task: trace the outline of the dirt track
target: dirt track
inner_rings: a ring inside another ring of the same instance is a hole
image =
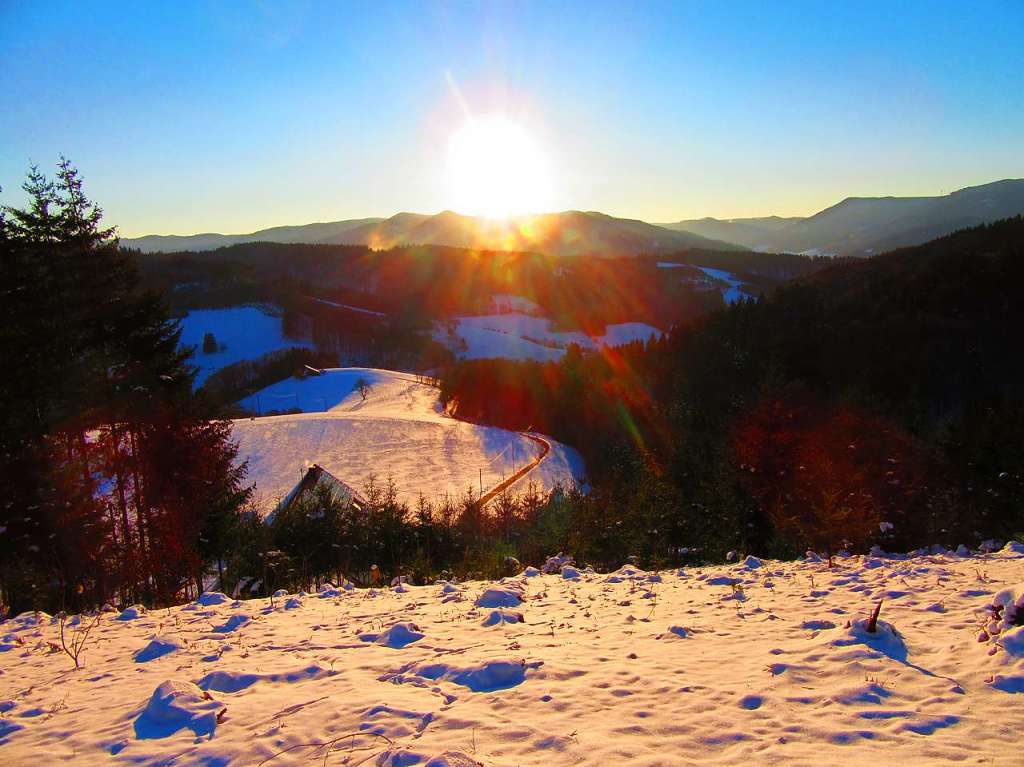
[[[481,509],[502,492],[517,482],[525,476],[543,461],[549,453],[551,448],[550,443],[542,437],[531,434],[523,433],[524,436],[540,445],[542,451],[534,460],[495,486],[482,496],[480,500]]]

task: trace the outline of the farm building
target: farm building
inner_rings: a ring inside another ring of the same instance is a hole
[[[359,511],[365,506],[365,501],[357,491],[322,467],[314,463],[309,466],[302,478],[297,484],[281,501],[267,518],[268,523],[278,513],[288,509],[298,503],[314,497],[324,489],[328,491],[332,499],[344,503],[349,503]]]

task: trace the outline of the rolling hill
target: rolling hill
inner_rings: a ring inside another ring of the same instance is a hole
[[[659,226],[676,231],[686,231],[713,239],[724,239],[755,250],[771,250],[770,245],[783,231],[804,219],[800,217],[787,217],[770,216],[758,218],[717,219],[711,217],[660,224]]]
[[[930,197],[850,197],[807,218],[786,219],[777,217],[727,220],[703,219],[664,224],[666,228],[734,242],[756,250],[844,256],[868,256],[901,247],[918,245],[956,231],[1024,213],[1024,179],[1009,179],[955,191],[949,195]]]
[[[685,231],[675,231],[637,220],[617,218],[596,212],[569,211],[521,217],[500,221],[461,215],[448,210],[434,215],[400,213],[386,219],[363,219],[275,228],[239,235],[148,236],[122,240],[122,244],[148,252],[172,252],[188,250],[210,250],[230,245],[257,241],[292,243],[364,245],[377,249],[386,249],[402,245],[438,245],[485,250],[536,252],[551,256],[622,256],[671,253],[696,248],[712,250],[737,250],[738,246]]]
[[[255,412],[289,411],[285,414],[233,421],[233,438],[238,441],[240,459],[248,461],[248,479],[255,484],[259,511],[265,515],[294,486],[309,463],[317,463],[362,492],[373,476],[379,488],[393,478],[400,499],[414,505],[421,494],[438,504],[447,496],[458,500],[469,489],[487,491],[539,456],[538,442],[522,434],[500,428],[466,423],[445,415],[439,401],[439,390],[408,374],[379,369],[347,368],[326,370],[321,376],[285,379],[250,396],[240,403]],[[577,482],[585,471],[581,457],[571,448],[550,439],[550,453],[512,490],[523,491],[531,480],[544,492],[560,484],[567,487]],[[365,398],[357,391],[360,380],[367,385]]]
[[[204,233],[192,235],[148,235],[136,238],[128,238],[120,240],[123,245],[145,252],[171,252],[212,250],[217,248],[254,242],[299,243],[313,243],[329,241],[348,230],[370,225],[385,220],[380,218],[364,218],[325,223],[314,223],[306,225],[273,227],[246,234],[234,234]]]

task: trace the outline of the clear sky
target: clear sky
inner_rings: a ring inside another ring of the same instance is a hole
[[[929,195],[1024,173],[1024,2],[823,2],[495,2],[173,2],[0,2],[0,182],[5,202],[19,202],[18,186],[30,160],[51,167],[62,152],[81,168],[89,191],[125,237],[147,233],[244,232],[268,226],[452,208],[457,197],[445,175],[450,138],[470,115],[503,115],[522,128],[543,156],[551,209],[586,209],[649,220],[810,213],[850,195]]]

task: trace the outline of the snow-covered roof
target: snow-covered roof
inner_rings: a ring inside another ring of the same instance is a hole
[[[328,489],[334,499],[343,502],[351,502],[355,508],[360,509],[367,503],[356,490],[319,465],[314,463],[309,466],[306,472],[296,485],[281,501],[267,518],[268,524],[278,512],[285,510],[322,487]]]

